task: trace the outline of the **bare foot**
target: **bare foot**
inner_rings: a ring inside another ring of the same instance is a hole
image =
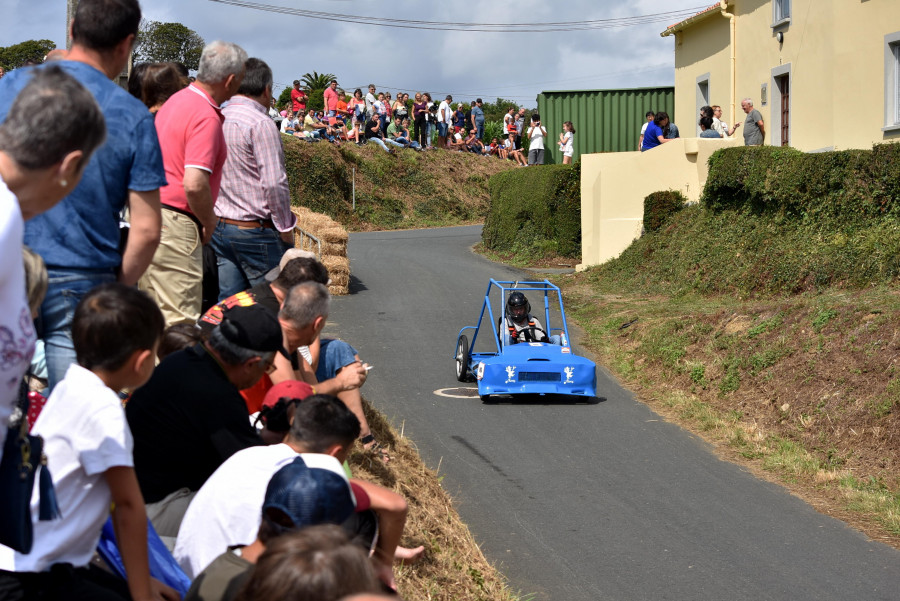
[[[424,554],[425,550],[424,546],[420,546],[412,549],[398,546],[395,551],[394,557],[395,561],[402,561],[407,564],[415,563],[421,559]]]

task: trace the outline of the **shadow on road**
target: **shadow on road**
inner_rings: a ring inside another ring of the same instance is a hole
[[[490,405],[503,404],[528,405],[597,405],[606,401],[606,397],[588,397],[569,395],[495,395],[483,402]]]
[[[368,289],[361,279],[355,276],[351,273],[349,278],[348,289],[348,294],[353,294],[364,291],[368,290]]]

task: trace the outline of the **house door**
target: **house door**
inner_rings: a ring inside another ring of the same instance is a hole
[[[786,74],[776,78],[776,82],[780,97],[780,119],[781,141],[781,146],[787,146],[790,141],[790,100],[789,96],[790,90],[790,75]]]

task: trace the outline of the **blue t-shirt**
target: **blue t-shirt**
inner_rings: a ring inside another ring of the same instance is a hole
[[[25,243],[43,258],[48,267],[99,270],[117,269],[121,263],[119,248],[119,214],[127,202],[129,190],[140,192],[153,191],[167,184],[159,144],[152,116],[145,105],[115,84],[104,74],[92,66],[76,61],[53,62],[76,79],[92,93],[106,120],[107,140],[92,156],[77,187],[54,208],[28,221],[25,227]],[[31,68],[18,68],[7,74],[0,82],[0,122],[4,121],[14,99],[30,79]]]
[[[662,129],[653,122],[649,122],[644,135],[642,146],[643,151],[654,148],[660,145],[658,138],[664,136]]]
[[[465,114],[463,110],[458,110],[454,112],[453,122],[453,126],[461,128],[465,127]]]
[[[471,114],[474,118],[475,124],[484,123],[485,119],[484,113],[482,108],[476,105],[471,108]]]

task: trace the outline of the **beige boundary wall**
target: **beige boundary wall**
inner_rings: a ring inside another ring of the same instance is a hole
[[[582,260],[577,269],[582,270],[590,266],[601,264],[616,257],[641,235],[644,197],[653,192],[671,189],[680,191],[692,202],[698,202],[707,176],[707,163],[711,154],[720,148],[738,145],[738,139],[721,139],[679,138],[647,152],[605,153],[581,155],[581,194]]]

